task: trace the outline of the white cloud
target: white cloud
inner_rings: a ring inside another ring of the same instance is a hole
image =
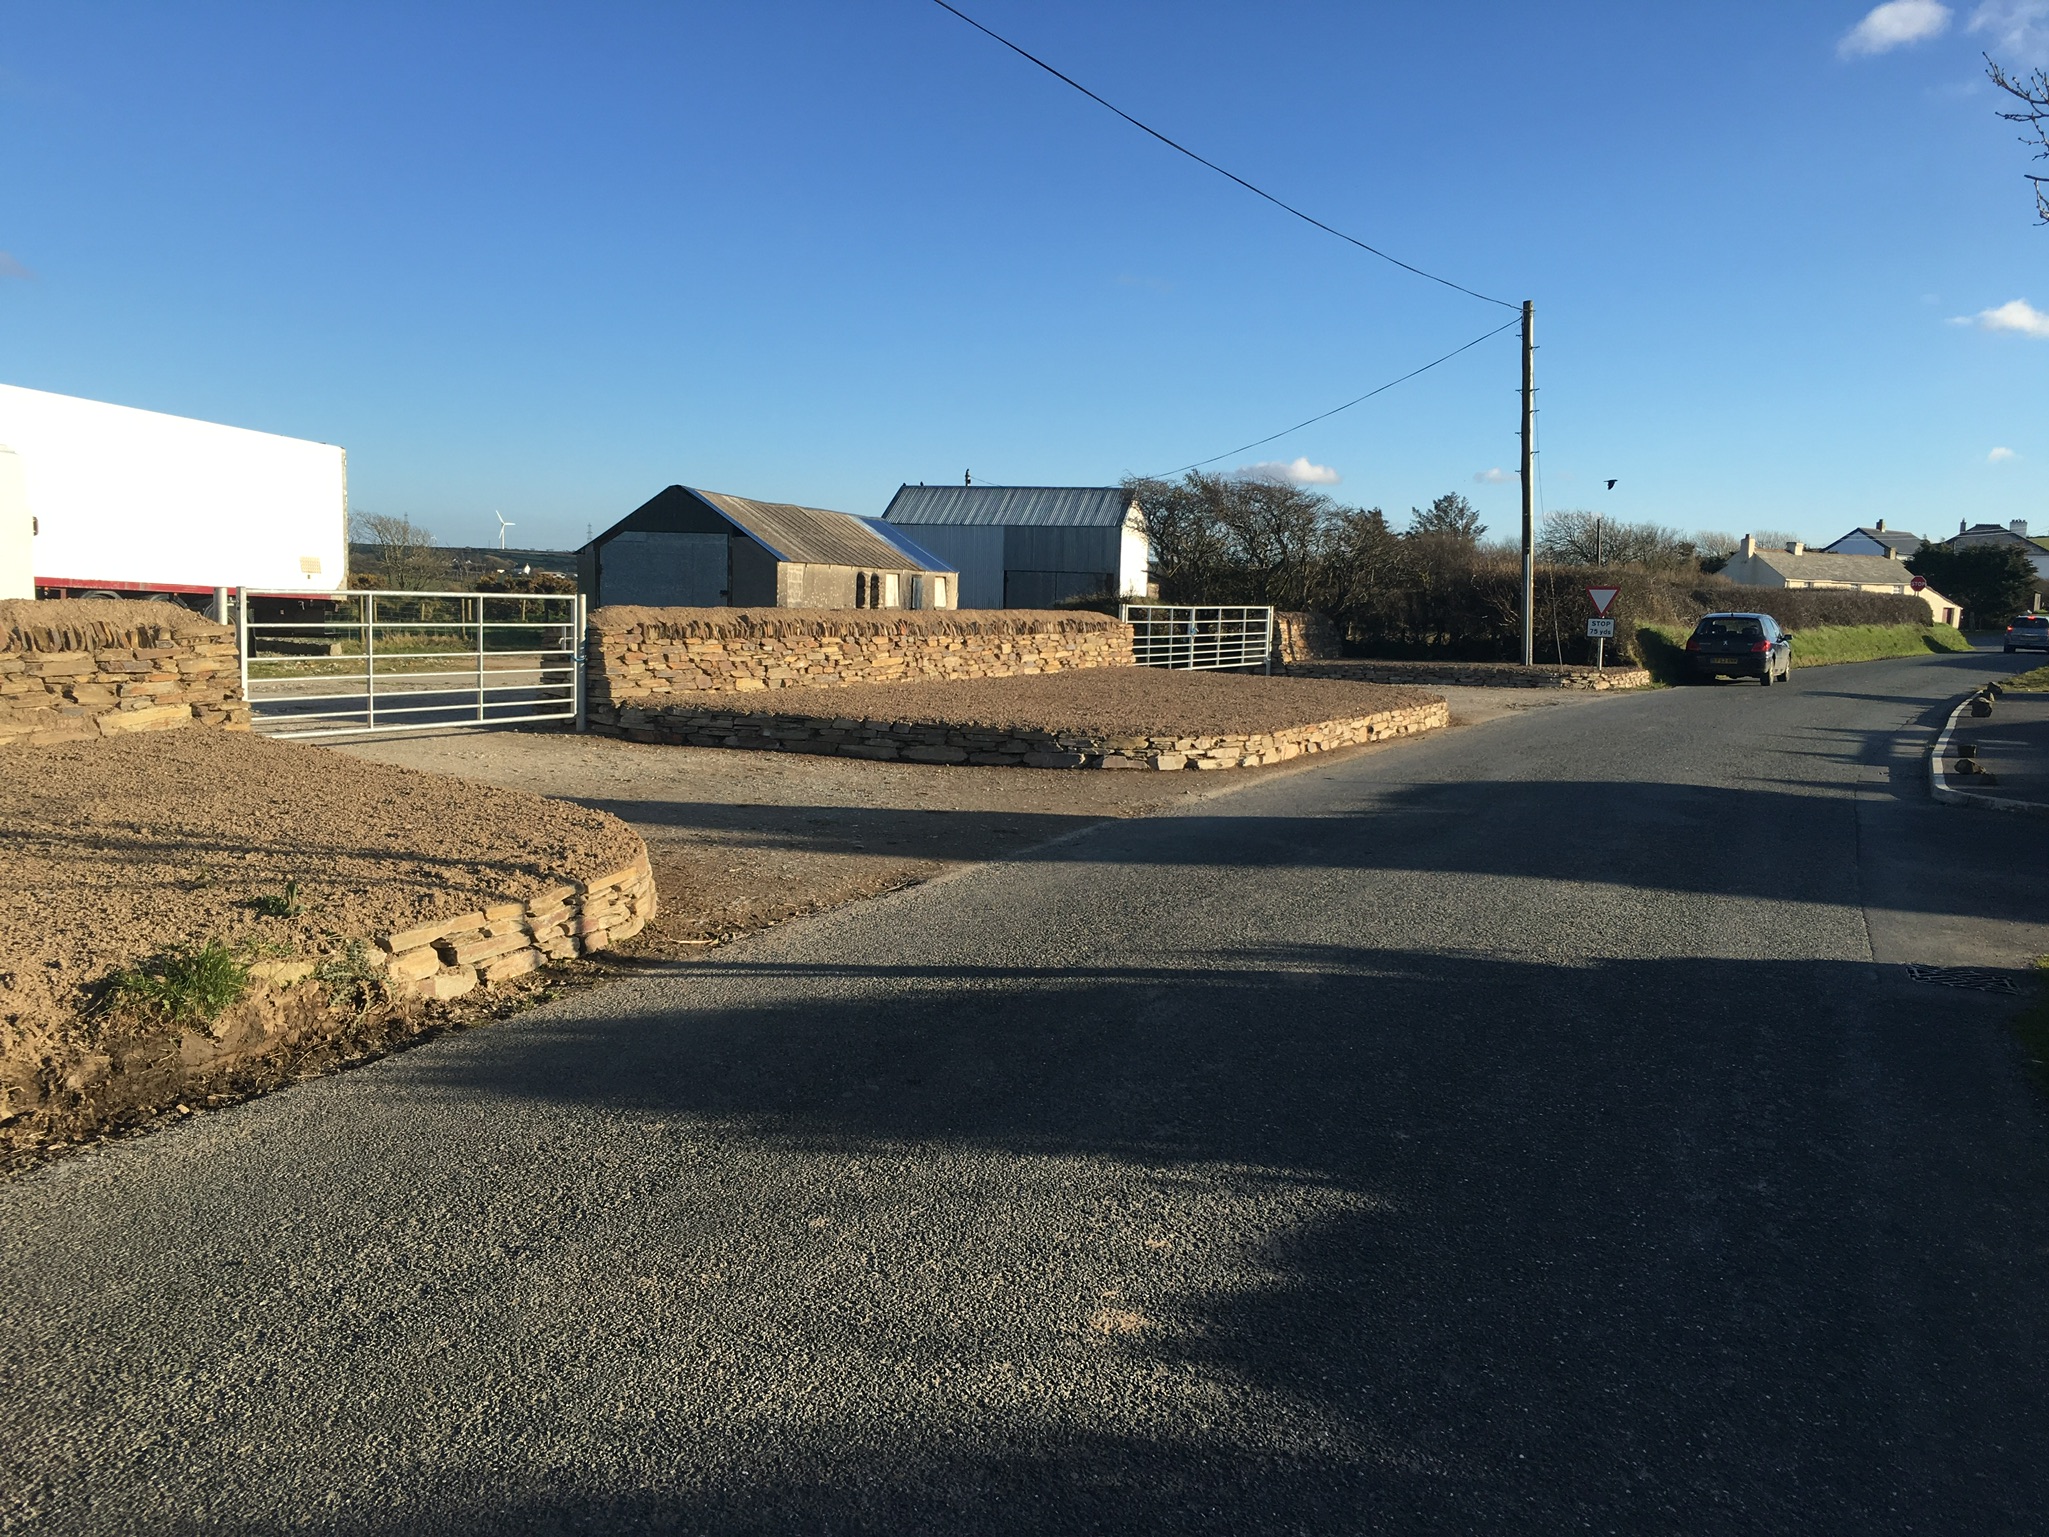
[[[2049,0],[1984,0],[1976,8],[1969,23],[1970,32],[1991,34],[1997,48],[2033,64],[2049,58]]]
[[[1474,474],[1473,479],[1476,483],[1493,485],[1498,484],[1513,484],[1520,480],[1518,472],[1504,470],[1497,467]]]
[[[1870,11],[1838,44],[1838,53],[1845,57],[1874,55],[1934,37],[1947,27],[1951,14],[1949,8],[1937,0],[1887,0]]]
[[[2024,299],[2016,299],[1995,308],[1986,309],[1971,317],[1953,317],[1951,324],[1974,325],[1987,331],[2010,331],[2040,339],[2049,339],[2049,314],[2036,309]]]
[[[2016,452],[2008,447],[1996,446],[1986,455],[1989,463],[1999,463],[2017,458]]]
[[[1300,485],[1332,485],[1340,483],[1341,477],[1333,467],[1315,464],[1304,456],[1291,461],[1265,461],[1239,467],[1233,474],[1237,479]]]
[[[0,278],[14,278],[28,280],[35,278],[33,271],[7,251],[0,249]]]

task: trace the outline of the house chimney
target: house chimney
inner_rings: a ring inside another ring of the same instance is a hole
[[[1886,531],[1886,525],[1884,519],[1878,519],[1875,525],[1875,532],[1882,533]]]
[[[2013,520],[2009,525],[2011,532],[2023,538],[2028,537],[2028,524],[2026,520]]]
[[[1787,543],[1786,548],[1786,553],[1796,556],[1804,554],[1805,550],[1804,542],[1798,540]]]
[[[1967,530],[1967,525],[1966,520],[1960,518],[1959,525],[1959,536],[1963,535]]]
[[[1897,561],[1903,558],[1897,548],[1889,545],[1884,550],[1885,557],[1891,560]]]
[[[1740,555],[1747,560],[1755,557],[1756,551],[1756,541],[1754,535],[1747,534],[1742,537],[1740,544]]]

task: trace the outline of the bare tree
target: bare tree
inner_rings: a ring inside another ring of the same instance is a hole
[[[400,515],[358,514],[352,518],[352,536],[356,542],[372,545],[384,584],[394,589],[426,587],[443,568],[443,563],[434,548],[436,541],[432,533]]]
[[[1539,531],[1538,552],[1546,560],[1557,564],[1627,566],[1658,570],[1690,567],[1699,554],[1695,543],[1676,530],[1652,523],[1625,523],[1586,510],[1563,510],[1546,514]]]
[[[2029,76],[2011,76],[1987,55],[1986,59],[1988,75],[1992,82],[2020,104],[2020,110],[1999,113],[2001,119],[2023,125],[2026,130],[2019,141],[2036,149],[2034,160],[2049,159],[2049,69],[2037,68]],[[2026,177],[2033,185],[2039,222],[2049,223],[2049,176],[2028,173]]]

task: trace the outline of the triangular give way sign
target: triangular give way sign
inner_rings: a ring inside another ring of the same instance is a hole
[[[1597,616],[1605,616],[1611,604],[1619,593],[1619,588],[1611,586],[1607,587],[1590,587],[1586,589],[1588,595],[1594,606]]]

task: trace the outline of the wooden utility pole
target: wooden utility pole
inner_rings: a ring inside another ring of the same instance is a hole
[[[1523,303],[1522,350],[1521,486],[1522,494],[1522,661],[1525,666],[1533,665],[1534,556],[1535,538],[1533,444],[1534,412],[1534,379],[1533,300]]]

